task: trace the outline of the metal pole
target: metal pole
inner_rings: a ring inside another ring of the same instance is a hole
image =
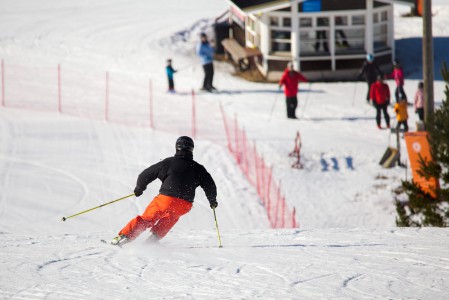
[[[431,0],[423,1],[423,46],[423,70],[424,92],[424,120],[426,125],[433,114],[434,110],[434,92],[433,88],[434,76],[434,56],[433,47],[432,24],[432,11],[431,13],[432,2]]]
[[[135,195],[134,193],[129,195],[128,195],[124,197],[111,201],[107,203],[102,204],[93,208],[83,211],[73,215],[67,217],[63,217],[62,220],[62,221],[66,221],[67,219],[72,218],[77,216],[91,211],[99,208],[113,203],[118,201],[123,200],[130,197]]]
[[[219,242],[219,248],[222,248],[221,239],[220,235],[219,230],[217,219],[215,211],[215,208],[213,208],[213,212],[215,221],[216,228]]]

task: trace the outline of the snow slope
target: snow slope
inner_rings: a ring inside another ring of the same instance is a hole
[[[158,246],[145,246],[145,236],[122,250],[98,242],[112,237],[131,218],[142,211],[159,188],[158,183],[152,184],[142,197],[128,199],[64,222],[60,218],[131,193],[137,176],[146,166],[173,154],[173,144],[178,135],[176,131],[161,132],[66,116],[54,113],[0,108],[0,264],[0,299],[35,299],[258,298],[354,299],[383,298],[445,299],[449,293],[448,232],[444,229],[396,229],[393,191],[409,173],[400,168],[385,170],[377,165],[391,138],[387,132],[375,129],[373,109],[365,104],[365,83],[317,83],[300,85],[298,121],[285,120],[283,97],[274,84],[253,84],[231,76],[232,66],[217,62],[215,83],[224,92],[218,95],[198,95],[199,101],[222,104],[230,116],[235,113],[281,181],[289,205],[296,207],[300,229],[271,230],[255,191],[244,178],[225,148],[222,136],[196,140],[195,158],[210,170],[218,185],[219,205],[217,212],[224,248],[219,250],[213,217],[202,190],[198,190],[194,207]],[[181,70],[175,77],[178,90],[185,93],[201,84],[202,70],[193,52],[198,33],[226,9],[226,2],[221,0],[167,1],[155,4],[147,1],[58,1],[0,0],[0,56],[9,65],[53,67],[60,62],[64,69],[81,72],[89,79],[91,75],[108,70],[135,80],[153,79],[157,101],[173,104],[184,96],[165,95],[164,60],[170,56]],[[420,37],[419,19],[402,19],[397,12],[397,36],[406,39]],[[302,133],[304,170],[292,170],[287,155],[292,149],[297,129]],[[436,1],[435,35],[445,40],[449,14],[446,2]],[[48,96],[43,89],[35,90],[32,85],[19,91],[36,104]],[[406,84],[406,92],[411,97],[419,80],[416,69]],[[443,97],[443,82],[435,81],[436,100]],[[131,100],[120,94],[125,101],[119,109],[128,109]],[[448,52],[439,52],[435,55],[441,60]],[[410,110],[412,129],[416,117]],[[172,118],[174,128],[183,124]],[[139,110],[131,116],[139,119]]]

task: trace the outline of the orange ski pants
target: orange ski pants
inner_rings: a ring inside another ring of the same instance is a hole
[[[133,240],[139,236],[144,231],[148,228],[151,228],[152,233],[156,235],[158,239],[162,239],[178,221],[180,217],[190,211],[192,203],[182,199],[170,196],[158,194],[148,206],[142,215],[135,218],[128,223],[119,233],[121,235],[126,235],[129,239]]]

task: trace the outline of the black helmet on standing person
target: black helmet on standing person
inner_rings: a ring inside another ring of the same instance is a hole
[[[193,152],[194,147],[194,143],[192,139],[190,137],[186,136],[182,136],[178,138],[175,145],[177,151],[184,151]]]

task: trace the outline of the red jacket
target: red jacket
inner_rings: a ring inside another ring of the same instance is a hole
[[[391,74],[387,75],[387,78],[391,79],[395,79],[397,87],[398,86],[403,86],[404,84],[404,74],[402,68],[394,68],[393,72]]]
[[[279,85],[284,85],[284,93],[286,97],[294,97],[297,95],[298,91],[298,86],[299,82],[308,82],[308,80],[300,73],[296,71],[291,72],[287,69],[286,68],[280,80]]]
[[[385,104],[389,101],[390,97],[390,92],[389,88],[387,84],[377,81],[371,85],[370,94],[370,99],[372,99],[374,103],[378,104],[379,105]]]

